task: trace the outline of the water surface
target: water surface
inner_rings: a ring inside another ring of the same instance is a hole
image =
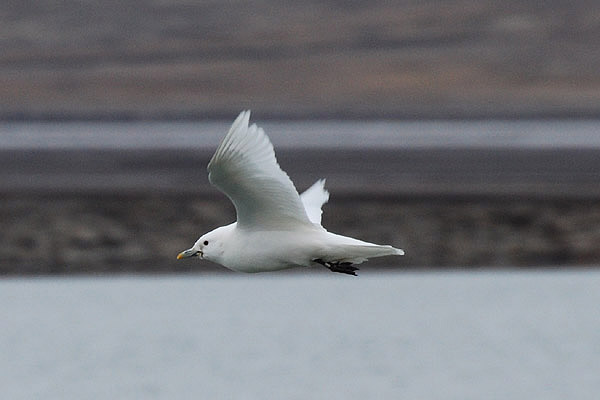
[[[436,121],[262,121],[253,119],[252,121],[263,127],[277,148],[349,148],[378,149],[428,147],[486,147],[533,148],[600,148],[600,122],[596,120],[513,120]],[[113,149],[174,148],[215,148],[228,129],[235,116],[230,121],[214,122],[106,122],[0,123],[0,149],[91,148]]]
[[[0,385],[5,399],[98,399],[113,398],[172,399],[223,398],[350,399],[383,398],[440,399],[595,399],[600,389],[597,364],[600,357],[600,271],[567,272],[468,272],[382,275],[368,272],[357,278],[332,275],[256,275],[9,279],[0,280]]]

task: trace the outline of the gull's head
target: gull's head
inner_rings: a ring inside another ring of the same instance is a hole
[[[218,228],[201,236],[190,249],[185,250],[177,255],[177,259],[180,259],[192,257],[199,257],[199,258],[217,262],[221,257],[223,253],[224,244],[229,231],[228,226]]]

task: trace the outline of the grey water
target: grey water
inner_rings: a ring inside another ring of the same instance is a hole
[[[210,398],[253,399],[359,399],[376,398],[449,399],[595,399],[600,391],[600,289],[599,270],[572,271],[412,273],[390,274],[366,273],[358,278],[328,275],[251,275],[0,279],[0,391],[6,399],[187,399]]]
[[[600,120],[492,120],[470,121],[262,121],[251,119],[264,128],[277,148],[365,148],[369,149],[451,147],[567,148],[577,147],[600,148]],[[8,122],[0,123],[0,149],[104,148],[108,149],[179,148],[215,148],[230,125],[231,121],[203,122],[151,122]]]
[[[600,120],[363,121],[258,121],[272,139],[280,163],[299,187],[307,187],[317,179],[325,177],[332,192],[363,195],[367,193],[400,196],[491,196],[499,193],[506,196],[593,198],[600,195],[598,183],[600,173]],[[209,193],[211,189],[202,174],[213,152],[232,121],[184,122],[139,121],[135,122],[89,122],[0,122],[0,191],[9,193],[22,192],[50,193],[119,192]]]

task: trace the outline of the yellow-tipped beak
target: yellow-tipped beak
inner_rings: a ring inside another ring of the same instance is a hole
[[[184,251],[178,254],[177,257],[178,260],[184,258],[192,257],[201,255],[201,252],[196,250],[192,248]]]

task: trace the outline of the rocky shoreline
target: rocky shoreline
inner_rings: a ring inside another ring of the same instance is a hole
[[[397,270],[420,268],[542,267],[596,265],[600,259],[600,200],[523,200],[461,199],[356,198],[335,196],[325,208],[323,223],[329,230],[375,242],[392,244],[406,249],[406,257],[376,260],[365,264],[364,268],[383,268]],[[222,268],[207,262],[175,261],[176,254],[193,243],[200,234],[234,220],[234,210],[227,200],[220,197],[192,195],[178,196],[149,194],[143,195],[11,195],[0,198],[0,274],[9,275],[150,272],[224,272]]]
[[[332,197],[324,209],[324,226],[331,231],[382,244],[392,244],[405,250],[406,257],[377,259],[365,264],[364,268],[382,269],[516,267],[594,266],[600,264],[600,178],[599,149],[420,148],[390,149],[280,149],[277,158],[301,191],[324,176]],[[176,261],[175,255],[191,245],[202,233],[235,220],[234,210],[227,198],[209,184],[204,170],[213,149],[98,149],[49,149],[43,150],[13,149],[0,152],[0,275],[72,274],[93,273],[223,272],[223,268],[207,262]]]

